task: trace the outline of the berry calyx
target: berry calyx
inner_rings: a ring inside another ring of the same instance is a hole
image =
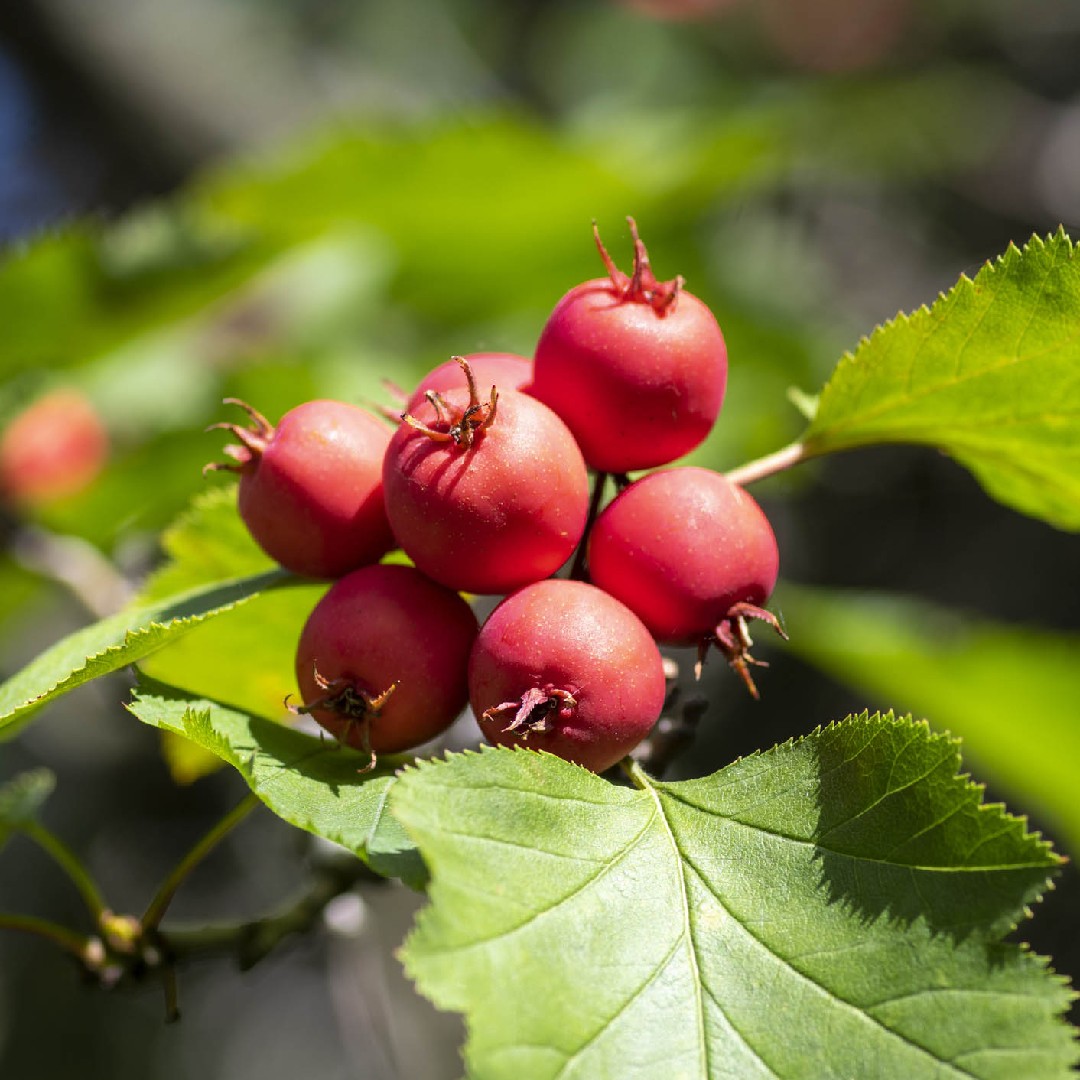
[[[370,745],[370,724],[381,715],[383,708],[400,683],[395,681],[379,694],[372,694],[348,678],[326,679],[318,670],[317,666],[313,665],[313,678],[315,686],[325,693],[306,705],[288,705],[290,711],[297,715],[309,715],[318,710],[331,711],[345,718],[347,723],[338,738],[344,743],[349,743],[353,724],[357,725],[361,749],[370,755],[369,764],[361,771],[368,771],[376,765],[376,756]]]
[[[391,434],[386,426],[365,410],[347,403],[325,400],[308,401],[285,413],[276,427],[248,403],[230,397],[225,403],[237,405],[249,415],[249,426],[222,421],[209,428],[228,431],[238,441],[223,448],[230,462],[208,464],[203,471],[227,470],[239,474],[238,510],[252,536],[270,557],[294,573],[317,578],[336,578],[356,568],[378,561],[394,544],[382,500],[381,463]]]
[[[477,633],[477,620],[468,604],[456,593],[436,583],[412,567],[380,564],[359,569],[339,579],[318,602],[303,626],[296,652],[296,675],[303,702],[292,711],[310,715],[336,739],[371,756],[407,750],[439,735],[451,724],[467,703],[466,671],[470,650]]]
[[[401,420],[436,442],[453,442],[457,447],[470,448],[477,437],[494,423],[497,412],[498,391],[496,386],[492,385],[488,401],[481,404],[476,380],[471,365],[464,357],[456,356],[452,360],[459,364],[466,378],[469,396],[468,404],[464,408],[451,407],[438,391],[429,388],[425,393],[425,398],[435,410],[436,420],[433,425],[421,421],[407,411],[401,414]]]
[[[462,358],[468,362],[479,386],[488,386],[495,384],[504,389],[521,390],[532,378],[532,359],[517,354],[497,352],[466,353]],[[424,401],[428,390],[439,392],[459,387],[461,378],[460,359],[455,357],[438,365],[427,374],[408,398],[405,411],[414,411]]]
[[[645,245],[641,239],[634,218],[628,216],[627,221],[634,244],[634,258],[632,275],[628,276],[617,267],[602,241],[597,223],[593,221],[593,233],[596,246],[614,287],[618,292],[621,300],[647,303],[660,315],[672,310],[685,283],[682,274],[667,282],[659,282],[654,274]]]
[[[710,646],[714,644],[725,657],[728,663],[741,679],[752,697],[758,700],[760,696],[749,670],[749,666],[768,667],[768,663],[755,658],[749,653],[754,644],[749,634],[748,619],[762,620],[785,640],[788,636],[778,616],[762,607],[741,601],[732,605],[714,628],[712,634],[702,637],[698,644],[698,655],[695,667],[695,677],[699,678]]]
[[[722,406],[727,376],[727,354],[722,332],[709,307],[683,287],[682,277],[659,282],[633,220],[629,218],[634,239],[634,269],[629,276],[618,269],[593,229],[608,276],[587,281],[572,289],[559,300],[545,324],[536,347],[530,394],[551,407],[570,428],[589,466],[598,471],[619,474],[665,465],[693,449],[709,434]]]
[[[555,719],[565,722],[573,717],[577,704],[574,694],[576,690],[562,689],[546,683],[543,687],[531,687],[517,699],[488,708],[483,714],[483,719],[489,721],[512,717],[502,730],[506,732],[521,731],[526,738],[529,732],[539,733],[550,730]]]
[[[662,709],[666,693],[664,666],[658,648],[643,624],[627,607],[599,589],[584,582],[555,578],[533,583],[506,597],[483,624],[472,650],[469,665],[470,702],[482,732],[491,743],[548,751],[599,773],[606,770],[631,751],[650,732]]]
[[[246,427],[230,422],[218,422],[208,426],[206,431],[223,430],[229,432],[238,440],[238,444],[227,444],[222,451],[233,460],[224,463],[212,462],[203,467],[204,475],[214,471],[229,471],[241,474],[260,456],[266,451],[275,433],[274,425],[250,404],[238,398],[225,397],[222,404],[237,406],[246,412],[251,422],[251,427]]]

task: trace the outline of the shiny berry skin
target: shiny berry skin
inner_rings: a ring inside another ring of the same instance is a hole
[[[747,618],[764,619],[779,630],[775,617],[760,607],[770,595],[778,575],[779,553],[772,527],[752,496],[717,472],[693,466],[650,473],[623,490],[597,517],[588,542],[588,564],[591,581],[627,605],[640,617],[658,642],[675,645],[717,645],[746,680],[749,642],[745,623]]]
[[[624,473],[667,464],[696,447],[710,433],[722,405],[727,375],[727,349],[719,326],[708,306],[682,288],[681,278],[667,283],[657,282],[631,218],[635,247],[635,268],[631,278],[617,270],[597,236],[597,242],[610,277],[587,281],[570,290],[557,304],[542,331],[535,353],[533,382],[528,391],[556,411],[571,429],[589,466],[603,472]]]
[[[520,390],[529,383],[532,377],[532,360],[516,354],[495,352],[466,354],[463,358],[469,363],[478,387],[483,392],[488,392],[493,384],[501,390]],[[441,393],[448,390],[460,389],[464,384],[462,370],[457,359],[453,358],[439,365],[426,375],[408,399],[406,411],[413,413],[424,404],[426,391],[430,390]]]
[[[477,619],[461,596],[435,583],[412,567],[381,564],[358,569],[335,582],[314,607],[301,632],[296,655],[296,674],[306,712],[334,736],[355,748],[374,754],[403,752],[443,733],[467,703],[467,666],[469,653],[477,633]]]
[[[451,589],[483,594],[507,593],[525,584],[550,576],[569,558],[583,535],[589,499],[587,470],[572,435],[556,415],[533,398],[509,389],[481,403],[475,383],[470,388],[444,392],[439,410],[427,401],[397,429],[384,459],[383,487],[389,521],[398,542],[419,569]]]
[[[37,399],[11,421],[0,435],[0,495],[13,503],[25,506],[39,505],[74,495],[86,488],[97,476],[105,465],[109,451],[109,439],[103,423],[93,405],[77,390],[64,388],[52,391]]]
[[[550,579],[531,584],[505,598],[483,624],[469,661],[469,699],[484,736],[494,744],[544,750],[600,773],[627,755],[650,731],[661,713],[666,690],[662,659],[655,643],[639,619],[615,598],[586,583],[564,579]]]
[[[253,537],[268,555],[293,573],[318,578],[336,578],[356,568],[378,561],[394,544],[383,504],[381,478],[382,458],[391,436],[389,428],[365,410],[343,402],[316,399],[289,410],[275,427],[248,405],[230,398],[226,401],[242,406],[253,421],[250,428],[225,423],[212,426],[230,431],[241,443],[225,448],[233,463],[209,465],[207,469],[226,469],[239,473],[238,510]]]

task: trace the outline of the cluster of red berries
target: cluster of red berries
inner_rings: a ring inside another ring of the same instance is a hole
[[[779,559],[773,531],[754,499],[719,474],[692,466],[660,470],[630,483],[626,474],[668,464],[701,443],[717,419],[726,386],[727,354],[720,328],[707,306],[683,288],[682,278],[659,282],[631,218],[635,250],[633,274],[619,272],[596,234],[608,277],[584,282],[561,298],[543,329],[532,361],[504,353],[457,357],[432,371],[408,399],[394,432],[369,411],[336,401],[311,401],[288,412],[276,428],[247,405],[251,427],[222,423],[239,441],[226,449],[239,476],[239,512],[259,545],[283,566],[301,575],[338,579],[313,609],[300,635],[296,672],[306,712],[342,741],[375,755],[409,749],[442,733],[469,702],[485,736],[494,743],[544,749],[599,772],[616,763],[648,734],[662,710],[667,687],[659,644],[718,646],[752,689],[747,619],[777,620],[761,607],[775,584]],[[481,627],[461,592],[504,596]],[[414,566],[378,563],[395,546],[404,551]],[[623,489],[600,511],[607,475]],[[553,576],[575,556],[570,578]]]

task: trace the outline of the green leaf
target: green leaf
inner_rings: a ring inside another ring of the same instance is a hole
[[[217,583],[164,599],[154,604],[130,608],[77,631],[55,644],[0,686],[0,730],[11,727],[51,700],[93,679],[117,670],[139,660],[191,630],[202,622],[230,610],[264,589],[290,584],[291,577],[280,569],[235,580]]]
[[[318,738],[210,701],[189,698],[166,686],[143,681],[128,709],[143,722],[193,741],[237,769],[255,794],[276,814],[298,827],[346,847],[365,860],[379,874],[400,878],[417,889],[423,884],[427,874],[413,844],[387,810],[387,794],[396,782],[393,770],[402,758],[385,756],[373,772],[361,772],[368,758],[329,739]]]
[[[643,1077],[819,1078],[1066,1078],[1077,1050],[1060,1015],[1070,1001],[1069,990],[1038,958],[1000,938],[1043,890],[1058,859],[1000,807],[981,805],[981,790],[958,775],[957,743],[909,721],[865,714],[739,762],[701,780],[666,784],[635,775],[638,790],[617,787],[562,761],[528,751],[492,750],[408,769],[391,794],[391,809],[414,838],[432,874],[430,902],[403,950],[406,969],[438,1007],[466,1011],[471,1033],[465,1058],[473,1077]]]
[[[55,788],[55,775],[47,768],[38,768],[21,773],[0,786],[0,849],[5,844],[12,834],[36,818],[41,807]]]
[[[876,443],[905,442],[929,444],[947,452],[972,471],[994,499],[1065,529],[1080,530],[1080,260],[1070,239],[1060,232],[1047,240],[1033,238],[1022,251],[1012,246],[993,264],[987,264],[972,281],[965,277],[945,296],[909,316],[901,315],[866,338],[854,353],[845,356],[821,394],[819,410],[803,441],[813,455]]]
[[[298,693],[295,675],[296,646],[303,624],[328,585],[296,582],[290,589],[264,592],[242,605],[201,626],[139,662],[139,669],[154,678],[198,696],[206,696],[271,720],[286,721],[285,698]]]
[[[1080,734],[1076,704],[1080,699],[1080,637],[974,618],[902,597],[785,587],[778,600],[790,635],[789,648],[803,659],[870,696],[871,701],[926,716],[964,740],[965,751],[982,774],[1032,809],[1047,813],[1073,855],[1080,855],[1080,806],[1076,798],[1076,764],[1080,759]]]

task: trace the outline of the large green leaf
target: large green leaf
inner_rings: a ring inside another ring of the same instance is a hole
[[[790,635],[789,649],[835,677],[872,696],[867,700],[934,718],[935,723],[960,736],[978,769],[1027,806],[1047,814],[1073,855],[1080,854],[1080,805],[1076,798],[1077,764],[1080,760],[1080,637],[971,618],[918,601],[892,596],[786,587],[779,600]]]
[[[55,644],[0,686],[0,730],[11,727],[51,700],[89,681],[133,663],[190,631],[204,621],[228,611],[263,590],[287,584],[293,579],[282,570],[272,571],[206,586],[147,605],[132,607],[73,633]]]
[[[356,853],[382,875],[398,877],[419,888],[427,874],[411,841],[387,811],[387,793],[396,782],[392,771],[402,760],[398,757],[383,757],[375,771],[361,773],[367,757],[328,739],[314,737],[206,700],[189,698],[170,688],[146,681],[128,707],[144,723],[190,739],[237,769],[254,792],[274,813],[300,828],[340,844]]]
[[[567,763],[528,751],[492,750],[408,769],[391,794],[391,808],[414,838],[431,872],[430,904],[403,950],[407,970],[437,1006],[466,1012],[471,1032],[465,1059],[475,1080],[517,1077],[821,1078],[1066,1078],[1077,1055],[1070,1030],[1059,1018],[1071,995],[1040,959],[1000,938],[1044,887],[1058,859],[1016,819],[980,802],[980,790],[958,775],[957,743],[909,721],[863,714],[695,781],[661,784],[637,775],[638,789],[619,788]]]
[[[1046,240],[1034,237],[1022,251],[1012,246],[995,263],[986,265],[972,281],[965,277],[934,304],[879,328],[840,364],[821,395],[819,410],[803,441],[811,455],[876,443],[909,442],[936,445],[971,469],[991,495],[1010,506],[1066,529],[1080,529],[1080,259],[1070,239],[1061,232]]]

